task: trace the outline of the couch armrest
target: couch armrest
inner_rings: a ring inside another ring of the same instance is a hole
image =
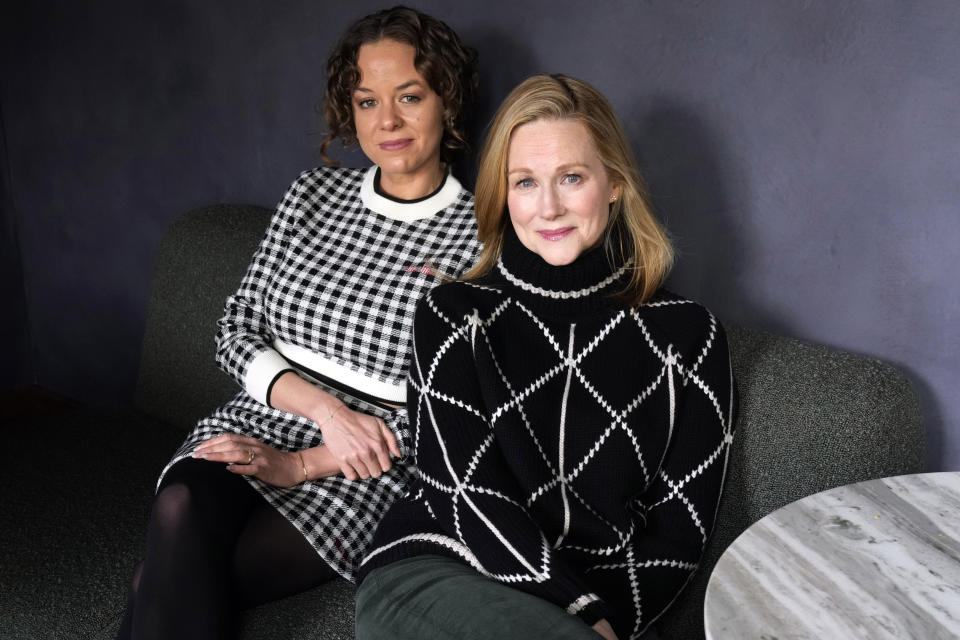
[[[744,328],[728,327],[727,332],[739,399],[737,427],[715,529],[697,573],[679,599],[658,624],[663,638],[682,640],[703,638],[703,601],[710,572],[724,550],[748,526],[779,507],[822,490],[863,480],[923,471],[925,436],[916,391],[902,372],[886,363],[830,348]]]

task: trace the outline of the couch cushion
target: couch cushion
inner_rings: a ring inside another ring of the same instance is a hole
[[[354,586],[346,580],[338,579],[312,590],[249,610],[244,617],[240,640],[256,640],[260,639],[281,640],[354,640]]]
[[[237,393],[238,385],[219,369],[215,361],[216,322],[222,314],[226,297],[235,292],[257,245],[266,231],[271,211],[262,207],[237,205],[218,205],[189,212],[173,223],[164,237],[158,255],[155,278],[148,314],[134,404],[144,412],[169,423],[186,429]]]

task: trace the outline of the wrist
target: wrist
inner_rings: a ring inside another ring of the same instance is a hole
[[[332,398],[332,400],[320,405],[313,413],[313,420],[319,429],[321,429],[330,424],[338,413],[341,413],[343,409],[347,408],[347,405],[340,401],[336,398]]]
[[[308,449],[302,450],[300,453],[304,460],[304,465],[308,472],[309,479],[321,479],[338,474],[341,470],[338,462],[325,445],[321,445]]]
[[[297,451],[297,460],[302,471],[302,477],[297,484],[306,482],[309,480],[309,476],[308,471],[304,457],[301,451]]]

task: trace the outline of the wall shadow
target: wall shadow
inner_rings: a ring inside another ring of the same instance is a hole
[[[647,181],[655,211],[671,233],[677,250],[677,265],[667,285],[677,293],[700,301],[713,311],[723,322],[804,339],[791,319],[777,314],[756,287],[759,256],[770,254],[754,224],[763,217],[763,211],[755,211],[749,184],[732,154],[727,151],[722,140],[693,108],[668,99],[657,97],[634,105],[630,112],[620,114],[626,126],[643,175]],[[936,471],[944,469],[951,454],[943,446],[949,440],[936,392],[909,363],[888,361],[910,379],[918,395],[927,436],[925,468]],[[837,350],[852,351],[847,345],[829,345]],[[874,352],[864,357],[879,358]]]
[[[6,143],[5,122],[3,115],[3,105],[0,101],[0,294],[9,312],[0,315],[0,329],[8,341],[5,366],[0,367],[0,391],[35,382],[32,354],[32,344],[21,249],[19,235],[18,212],[14,202],[12,186],[9,179],[10,169]]]
[[[667,285],[677,293],[702,302],[718,315],[724,322],[790,334],[789,328],[745,284],[745,278],[755,267],[756,257],[763,252],[751,227],[747,186],[740,170],[724,152],[722,141],[693,109],[674,101],[656,97],[635,106],[620,118],[631,125],[628,131],[642,173],[647,182],[655,212],[669,230],[677,251],[677,263]]]
[[[903,372],[913,386],[918,396],[922,423],[926,432],[925,453],[925,471],[931,472],[944,471],[959,471],[960,467],[948,468],[951,457],[950,452],[943,447],[949,440],[949,433],[945,426],[941,404],[936,392],[927,382],[922,374],[907,362],[884,360]],[[869,355],[875,359],[878,356]]]
[[[519,38],[504,31],[486,28],[482,29],[468,29],[461,30],[461,39],[477,49],[479,57],[479,67],[480,82],[473,108],[468,116],[467,125],[468,140],[471,147],[453,167],[453,173],[465,187],[472,191],[475,183],[479,156],[488,125],[501,102],[514,87],[529,76],[539,72],[538,65],[531,49],[524,45]]]

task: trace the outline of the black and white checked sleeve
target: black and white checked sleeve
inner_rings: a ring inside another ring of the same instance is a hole
[[[277,377],[292,367],[271,345],[274,338],[264,314],[265,292],[272,276],[280,266],[285,250],[295,232],[301,212],[299,203],[308,173],[304,171],[290,187],[280,202],[263,239],[254,253],[247,270],[236,293],[227,298],[223,315],[218,322],[216,358],[220,367],[231,376],[255,399],[264,404],[268,404],[268,391]]]

